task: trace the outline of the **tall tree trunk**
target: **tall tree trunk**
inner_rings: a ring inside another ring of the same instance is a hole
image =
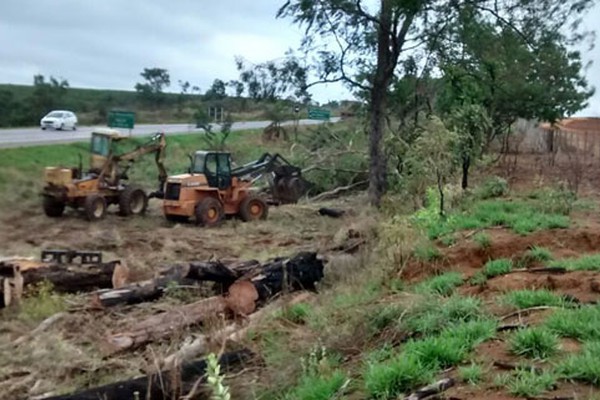
[[[390,32],[392,31],[392,9],[390,0],[381,0],[381,11],[379,23],[377,29],[378,42],[377,57],[377,65],[370,92],[369,127],[369,154],[370,160],[369,183],[369,198],[370,204],[376,207],[380,207],[382,197],[386,189],[386,175],[387,163],[382,144],[385,121],[385,111],[387,100],[387,88],[393,72],[394,61],[390,50],[391,42]]]
[[[463,190],[467,189],[468,187],[468,177],[471,161],[471,157],[467,155],[467,156],[463,157],[462,164],[462,182],[461,186]]]

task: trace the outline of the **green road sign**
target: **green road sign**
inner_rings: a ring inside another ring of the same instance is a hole
[[[308,113],[308,118],[310,119],[323,120],[329,120],[330,118],[330,111],[326,110],[319,109],[313,108],[309,108]]]
[[[119,111],[109,111],[108,118],[108,126],[112,128],[122,128],[133,129],[135,120],[135,112]]]

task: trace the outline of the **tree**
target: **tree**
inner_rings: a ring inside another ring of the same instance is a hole
[[[451,128],[459,134],[456,143],[456,151],[461,162],[462,172],[461,186],[463,190],[468,188],[468,179],[469,171],[473,161],[480,155],[482,150],[486,133],[490,131],[492,124],[486,110],[482,106],[470,104],[453,110],[449,117]]]
[[[145,82],[136,84],[135,88],[142,100],[150,104],[157,106],[163,103],[165,99],[163,91],[166,88],[170,86],[170,75],[166,69],[158,68],[146,68],[139,74],[144,78]]]
[[[205,100],[220,100],[224,99],[227,95],[226,94],[226,86],[225,82],[219,79],[215,79],[210,88],[206,92],[204,96]]]
[[[182,113],[183,109],[191,84],[187,81],[183,81],[179,80],[178,83],[180,87],[180,92],[177,98],[177,101],[178,113]]]
[[[34,120],[39,118],[48,112],[56,108],[61,104],[69,86],[68,82],[64,79],[57,79],[51,76],[48,82],[43,75],[34,75],[34,88],[30,102],[33,113],[31,120]]]
[[[368,123],[370,170],[369,183],[369,198],[372,205],[379,206],[386,187],[387,161],[382,146],[387,112],[389,88],[395,76],[403,76],[407,68],[406,61],[419,55],[422,63],[411,63],[431,69],[437,58],[429,57],[441,42],[448,43],[448,47],[454,46],[453,27],[465,9],[472,10],[480,19],[493,22],[496,27],[512,31],[527,43],[543,35],[561,43],[576,42],[581,39],[576,25],[569,26],[575,34],[568,38],[564,33],[568,24],[572,23],[594,3],[590,0],[512,0],[498,1],[490,5],[489,0],[380,0],[376,9],[369,9],[359,0],[288,0],[278,11],[277,17],[291,17],[294,22],[307,28],[302,45],[305,52],[316,55],[317,60],[310,66],[310,70],[319,79],[306,85],[327,82],[342,82],[366,95],[368,103]]]
[[[310,101],[310,96],[306,90],[306,81],[307,77],[305,68],[301,65],[299,60],[290,53],[288,53],[288,57],[282,61],[269,61],[259,64],[250,64],[239,57],[236,57],[236,64],[237,68],[240,73],[240,80],[242,84],[246,86],[249,97],[257,101],[274,101],[278,99],[291,96],[296,100],[306,103]]]
[[[445,187],[449,180],[454,175],[458,159],[457,154],[454,150],[459,142],[459,135],[455,132],[446,128],[445,124],[437,117],[433,116],[427,119],[421,129],[421,133],[417,138],[408,153],[407,160],[408,167],[413,173],[412,179],[433,183],[437,188],[439,195],[439,212],[440,216],[444,216],[445,206]]]
[[[237,98],[241,97],[244,91],[244,83],[237,80],[230,80],[227,84],[228,87],[232,88],[233,92],[232,96],[239,97]]]

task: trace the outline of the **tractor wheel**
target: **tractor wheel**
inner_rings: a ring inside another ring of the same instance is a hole
[[[86,217],[89,221],[94,221],[102,219],[106,215],[107,204],[105,198],[101,196],[97,195],[90,195],[85,198],[84,205],[84,210]]]
[[[215,226],[219,224],[222,220],[224,216],[224,210],[222,204],[215,198],[211,197],[207,197],[199,202],[195,210],[196,224],[208,227]]]
[[[121,215],[125,216],[136,215],[141,214],[145,212],[148,204],[148,198],[144,190],[136,186],[128,186],[120,193],[119,198],[119,210]]]
[[[46,215],[50,217],[59,217],[63,214],[65,207],[65,203],[56,199],[55,197],[49,196],[44,196],[43,201],[43,208]]]
[[[241,203],[239,213],[243,221],[253,221],[261,219],[266,219],[268,215],[268,206],[265,201],[261,198],[257,196],[253,195],[248,195]]]

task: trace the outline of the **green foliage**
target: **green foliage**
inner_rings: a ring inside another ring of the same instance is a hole
[[[428,384],[432,381],[437,371],[421,361],[420,357],[414,354],[401,354],[388,361],[379,363],[368,363],[366,371],[364,375],[365,388],[369,398],[376,399],[388,399],[393,398],[416,387]]]
[[[520,309],[524,309],[532,307],[543,306],[551,306],[562,307],[572,305],[565,298],[547,289],[540,289],[538,290],[522,290],[512,291],[506,294],[503,299],[504,302]]]
[[[143,101],[153,105],[159,105],[165,101],[165,97],[163,92],[170,84],[170,75],[166,69],[158,68],[145,68],[140,74],[145,81],[144,83],[137,83],[135,86],[135,90]]]
[[[595,341],[600,341],[600,306],[595,305],[591,306],[585,306],[575,309],[561,309],[557,310],[546,319],[544,325],[552,331],[561,336],[586,341],[590,340]]]
[[[575,380],[588,383],[596,386],[600,386],[600,342],[596,341],[592,341],[584,344],[582,351],[578,354],[572,355],[558,365],[557,370],[561,377],[566,379]]]
[[[548,214],[538,209],[539,201],[527,201],[515,200],[511,201],[501,200],[485,200],[475,202],[467,210],[460,213],[451,214],[445,219],[440,218],[436,220],[428,215],[419,214],[414,221],[425,229],[429,238],[433,240],[456,231],[463,230],[481,229],[496,226],[504,226],[511,229],[519,234],[525,235],[538,230],[565,228],[569,227],[569,217],[559,214]]]
[[[527,397],[528,398],[538,396],[546,391],[551,389],[555,386],[557,377],[553,372],[547,371],[539,372],[532,368],[520,368],[515,371],[514,375],[509,375],[504,379],[506,383],[505,385],[510,393],[515,396]]]
[[[461,381],[468,383],[472,385],[476,385],[478,383],[482,380],[484,373],[483,369],[479,364],[472,363],[467,366],[463,366],[458,368],[458,375]]]
[[[397,305],[391,304],[393,305],[387,305],[381,306],[377,309],[373,311],[369,314],[368,321],[368,325],[373,332],[379,332],[384,329],[398,322],[403,313],[405,308]]]
[[[551,267],[563,267],[569,270],[577,271],[581,270],[594,271],[600,271],[600,254],[589,254],[576,258],[572,258],[557,260],[550,262],[549,265]]]
[[[65,300],[65,296],[54,292],[52,283],[44,281],[27,288],[29,289],[26,295],[22,300],[20,306],[20,312],[19,317],[30,322],[38,322],[47,318],[59,312],[65,311],[67,307]]]
[[[525,260],[528,261],[542,262],[551,261],[553,258],[552,254],[550,250],[546,248],[538,246],[534,246],[526,252],[524,256]]]
[[[464,297],[455,295],[447,298],[436,298],[423,301],[407,312],[399,327],[402,331],[426,335],[437,333],[453,323],[466,322],[480,319],[486,317],[480,299],[473,297]]]
[[[487,277],[482,271],[480,271],[476,273],[469,279],[469,283],[476,286],[478,285],[482,285],[486,283],[488,278]]]
[[[488,249],[491,245],[491,238],[488,233],[483,232],[479,232],[473,236],[473,241],[477,244],[479,248],[484,249]]]
[[[312,311],[312,308],[310,304],[302,303],[298,303],[285,308],[280,312],[280,317],[288,320],[294,323],[298,324],[302,324],[306,322]]]
[[[562,185],[556,188],[543,188],[531,194],[530,197],[538,199],[540,202],[540,209],[544,212],[550,214],[557,214],[568,215],[570,214],[577,199],[576,194]]]
[[[508,182],[504,179],[496,176],[494,176],[485,180],[481,185],[476,188],[475,193],[476,197],[483,200],[488,199],[502,197],[507,195],[509,190]]]
[[[441,253],[433,243],[427,241],[427,243],[416,246],[414,250],[414,254],[416,259],[422,262],[430,262],[441,258]]]
[[[213,353],[210,353],[207,358],[207,373],[206,371],[207,379],[207,386],[212,390],[211,400],[230,400],[231,396],[229,392],[229,388],[224,384],[224,377],[221,373],[220,366],[217,356]]]
[[[435,294],[445,296],[451,295],[456,287],[460,286],[463,282],[462,274],[454,272],[450,272],[429,279],[420,283],[415,288],[416,293]]]
[[[329,400],[335,398],[343,387],[346,381],[346,376],[340,371],[335,371],[327,376],[309,375],[311,376],[303,376],[297,386],[296,386],[283,398],[287,400]]]
[[[509,341],[511,351],[515,354],[530,358],[543,359],[547,358],[555,354],[558,349],[558,336],[554,333],[546,328],[540,327],[521,329],[513,334]]]
[[[491,260],[486,263],[483,268],[483,273],[487,278],[491,278],[496,276],[503,275],[508,273],[512,270],[513,266],[512,260],[508,259],[498,259],[494,260]]]

